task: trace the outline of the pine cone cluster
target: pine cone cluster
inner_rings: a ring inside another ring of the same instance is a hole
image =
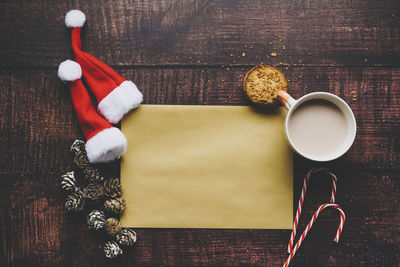
[[[120,197],[122,194],[122,187],[118,178],[113,178],[115,179],[111,179],[104,181],[104,193],[107,197],[114,198]]]
[[[69,193],[65,206],[69,211],[79,212],[83,210],[88,201],[92,201],[96,202],[100,200],[104,194],[102,181],[103,183],[103,178],[100,174],[98,170],[90,164],[86,154],[85,145],[83,141],[79,140],[75,140],[70,149],[74,156],[74,162],[79,168],[83,169],[83,173],[86,180],[90,182],[82,191],[77,185],[77,181],[75,177],[75,172],[71,171],[64,174],[61,178],[61,186],[65,191]]]
[[[81,191],[78,189],[70,194],[69,196],[68,194],[66,201],[65,206],[68,211],[71,211],[78,212],[83,210],[85,203],[85,199],[84,199],[82,191]]]
[[[115,215],[119,216],[123,213],[126,204],[124,199],[120,198],[113,198],[106,200],[104,203],[104,209],[108,212],[112,213]]]
[[[69,171],[71,172],[68,172],[63,175],[62,176],[61,187],[68,192],[71,192],[76,191],[76,181],[74,173],[74,171]]]
[[[83,169],[89,166],[89,161],[85,151],[82,150],[78,152],[75,155],[73,160],[74,162],[79,168]]]
[[[103,229],[106,225],[106,218],[103,211],[94,210],[90,212],[87,217],[87,222],[89,229],[98,230]]]
[[[103,190],[103,186],[99,184],[95,183],[89,183],[83,190],[83,196],[87,199],[94,201],[98,201],[103,195],[104,194]]]
[[[81,140],[77,140],[79,139],[75,140],[71,146],[70,151],[75,154],[81,151],[85,151],[85,142]]]
[[[119,246],[115,241],[110,241],[106,242],[103,249],[104,249],[105,256],[110,259],[116,258],[117,257],[123,253],[121,248]]]
[[[70,149],[73,154],[73,160],[78,169],[82,169],[76,173],[83,174],[84,179],[82,189],[77,186],[77,182],[74,171],[68,172],[62,175],[61,185],[62,189],[69,193],[66,200],[65,206],[68,211],[80,212],[84,210],[85,205],[94,209],[87,215],[87,223],[89,229],[98,230],[103,230],[115,240],[106,242],[103,248],[106,258],[114,258],[122,254],[122,250],[119,246],[131,246],[136,242],[137,238],[136,233],[131,229],[121,227],[120,223],[118,219],[125,209],[126,204],[125,200],[121,198],[122,192],[122,186],[118,178],[104,180],[98,169],[91,165],[88,159],[85,148],[85,143],[80,140],[75,140]]]
[[[112,217],[107,219],[105,225],[106,223],[105,228],[108,234],[114,237],[119,233],[121,232],[122,228],[118,219]]]
[[[116,238],[119,244],[126,246],[132,246],[135,242],[136,244],[137,237],[136,232],[128,228],[123,228],[116,236]]]
[[[90,165],[83,169],[84,177],[88,182],[95,182],[99,183],[103,181],[104,180],[103,176],[101,176],[98,170]]]
[[[92,166],[91,166],[88,158],[87,155],[84,142],[80,140],[75,140],[70,149],[74,156],[73,160],[76,166],[83,170],[85,179],[90,182],[102,182],[104,179],[100,174],[98,170]]]

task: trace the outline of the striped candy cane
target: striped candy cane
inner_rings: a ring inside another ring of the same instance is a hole
[[[311,175],[320,172],[327,172],[330,176],[332,179],[332,189],[330,202],[333,203],[335,202],[336,188],[337,177],[328,169],[324,168],[316,168],[312,169],[306,174],[301,194],[299,201],[297,210],[294,222],[293,227],[288,246],[287,251],[289,253],[291,253],[295,236],[296,234],[298,224],[302,210],[303,203],[305,198],[305,196],[307,189],[307,185]]]
[[[310,230],[313,224],[316,220],[321,211],[325,209],[330,207],[335,209],[339,211],[340,215],[340,223],[334,239],[334,242],[338,243],[339,241],[340,236],[342,232],[345,221],[345,214],[341,207],[340,206],[336,204],[327,203],[322,205],[321,205],[318,209],[314,214],[306,228],[300,237],[298,241],[291,251],[286,261],[283,266],[285,267],[289,266],[289,264],[293,258],[295,254],[304,240],[307,234]]]

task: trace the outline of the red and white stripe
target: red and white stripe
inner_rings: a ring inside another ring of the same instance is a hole
[[[293,227],[288,246],[287,251],[289,253],[293,252],[292,251],[293,244],[297,229],[300,217],[302,211],[302,207],[304,202],[305,196],[307,189],[307,185],[309,181],[311,175],[320,172],[325,172],[329,174],[332,179],[332,190],[331,195],[330,202],[333,203],[335,202],[336,188],[337,177],[328,169],[324,168],[315,168],[313,169],[312,169],[306,174],[301,194],[299,201],[297,210],[294,222]]]
[[[321,211],[325,209],[330,207],[335,209],[339,211],[340,215],[340,223],[334,239],[334,242],[338,243],[339,241],[340,236],[343,230],[343,228],[345,221],[345,214],[341,207],[337,204],[328,203],[321,205],[318,209],[314,214],[306,228],[300,237],[298,241],[291,251],[286,261],[283,266],[285,267],[289,266],[289,264],[293,258],[295,254],[304,240],[307,234],[310,230],[313,224],[316,220]]]

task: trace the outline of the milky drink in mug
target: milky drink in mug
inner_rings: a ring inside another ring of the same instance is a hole
[[[294,99],[284,91],[280,91],[277,96],[284,106],[289,110],[285,122],[285,134],[289,144],[295,152],[304,157],[316,161],[328,161],[333,160],[341,156],[350,148],[354,141],[356,133],[356,121],[353,112],[344,100],[332,94],[323,92],[315,92],[306,95],[297,100]]]

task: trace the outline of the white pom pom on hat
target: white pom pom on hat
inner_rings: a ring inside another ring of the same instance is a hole
[[[63,81],[74,81],[81,78],[82,76],[82,71],[81,67],[77,62],[70,60],[66,60],[59,65],[58,72],[58,77]]]
[[[65,18],[65,22],[66,26],[70,28],[83,27],[84,24],[86,20],[86,16],[85,15],[82,11],[78,10],[71,10],[66,14]]]

